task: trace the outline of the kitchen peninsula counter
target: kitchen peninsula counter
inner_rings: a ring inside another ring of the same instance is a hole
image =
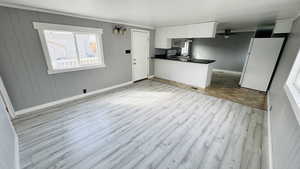
[[[157,57],[158,56],[154,57],[153,57],[155,69],[154,73],[155,77],[161,78],[162,79],[169,80],[189,85],[194,87],[201,88],[205,88],[209,86],[210,86],[212,73],[213,64],[216,60],[207,60],[193,59],[185,61],[182,61],[177,58]]]

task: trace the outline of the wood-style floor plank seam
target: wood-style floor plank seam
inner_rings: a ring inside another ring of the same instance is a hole
[[[264,112],[260,110],[196,92],[153,81],[147,80],[122,88],[62,106],[22,116],[15,120],[14,123],[20,142],[21,165],[22,169],[261,169],[262,137]]]

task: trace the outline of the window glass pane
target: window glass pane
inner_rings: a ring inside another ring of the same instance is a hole
[[[54,69],[62,69],[67,68],[74,67],[78,66],[77,57],[77,53],[76,51],[74,37],[72,32],[59,31],[45,30],[44,32],[47,46],[52,63]]]
[[[97,42],[97,38],[96,34],[82,34],[77,33],[76,36],[76,40],[78,49],[80,64],[99,64],[101,60],[100,59],[98,56],[97,50],[98,50]]]

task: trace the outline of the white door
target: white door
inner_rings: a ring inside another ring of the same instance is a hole
[[[246,62],[242,78],[241,86],[244,87],[248,88],[262,91],[266,91],[275,67],[284,39],[285,38],[255,38],[253,39],[252,40],[251,49]]]
[[[19,167],[18,141],[17,136],[11,122],[3,99],[0,96],[0,131],[1,135],[0,144],[0,168],[3,169],[18,169]]]
[[[150,33],[147,31],[141,30],[137,30],[135,29],[131,31],[132,55],[132,75],[133,81],[135,81],[147,78],[148,77],[149,67],[149,39]]]
[[[242,73],[240,78],[239,85],[242,85],[243,80],[245,73],[249,57],[250,54],[252,49],[253,42],[255,38],[251,38],[250,44],[247,52],[247,57],[246,55],[245,61],[243,67]]]

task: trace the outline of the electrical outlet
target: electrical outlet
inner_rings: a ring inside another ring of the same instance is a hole
[[[83,92],[84,94],[87,93],[87,89],[83,89]]]
[[[128,50],[125,50],[125,54],[131,54],[131,50],[130,49],[126,49]]]

